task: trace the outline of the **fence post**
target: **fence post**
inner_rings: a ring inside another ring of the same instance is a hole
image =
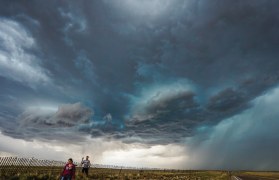
[[[11,167],[12,157],[8,157],[8,158],[6,162],[7,166],[7,173],[9,174],[11,170]]]
[[[8,171],[8,162],[10,158],[11,157],[6,157],[4,163],[4,173],[6,174]]]
[[[4,160],[4,158],[2,157],[0,157],[0,177],[2,177],[3,173],[3,168],[2,164]]]
[[[30,170],[29,170],[31,166],[32,162],[34,158],[34,157],[30,158],[29,159],[28,164],[26,169],[26,173],[29,173],[30,176]]]
[[[26,167],[24,163],[25,163],[25,159],[24,158],[20,158],[19,162],[18,163],[18,168],[19,166],[18,170],[19,168],[19,173],[23,173]]]
[[[14,175],[16,173],[17,169],[16,165],[15,167],[17,161],[17,157],[13,157],[12,159],[11,166],[11,173]]]
[[[118,175],[118,178],[120,178],[120,176],[122,169],[122,165]]]
[[[54,159],[53,162],[52,160],[50,165],[51,167],[49,176],[50,178],[51,174],[53,174],[54,163]]]

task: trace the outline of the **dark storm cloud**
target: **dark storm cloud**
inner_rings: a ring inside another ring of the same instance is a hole
[[[225,89],[210,98],[207,104],[203,105],[196,100],[196,95],[192,92],[186,91],[178,92],[166,97],[158,95],[158,97],[154,97],[147,102],[144,106],[139,108],[140,112],[135,112],[133,117],[126,124],[131,133],[144,138],[151,137],[158,139],[162,139],[166,143],[182,141],[185,137],[193,136],[196,132],[195,129],[200,126],[207,126],[216,124],[222,120],[235,114],[242,111],[245,108],[249,107],[247,100],[243,93],[232,89]]]
[[[60,106],[55,114],[51,114],[47,112],[43,112],[43,111],[47,111],[47,108],[46,110],[42,109],[42,111],[40,108],[36,109],[36,108],[29,111],[25,112],[19,116],[20,124],[20,126],[25,127],[25,126],[44,127],[70,127],[85,123],[89,123],[89,119],[90,120],[93,113],[89,108],[85,107],[82,106],[81,103],[77,103],[73,104],[65,105]]]
[[[198,114],[202,111],[197,103],[195,102],[194,97],[195,95],[191,92],[186,91],[182,91],[166,96],[160,97],[160,93],[156,96],[149,100],[145,106],[138,108],[140,112],[135,112],[133,116],[127,123],[127,129],[131,130],[134,134],[144,138],[151,137],[158,139],[164,139],[165,142],[178,141],[182,137],[189,136],[192,132],[192,128],[194,127],[205,119],[199,119]]]
[[[209,167],[212,169],[229,169],[236,170],[240,169],[261,170],[278,170],[278,156],[276,155],[279,148],[277,143],[278,139],[277,133],[278,129],[278,110],[277,112],[279,92],[277,88],[262,96],[253,101],[254,106],[240,114],[236,115],[225,120],[217,126],[200,130],[199,134],[191,138],[187,141],[187,145],[189,148],[189,157],[195,159],[193,163],[194,168],[204,169]]]
[[[144,59],[147,65],[141,67],[140,72],[144,81],[148,81],[161,80],[167,72],[167,76],[182,77],[186,77],[201,87],[203,92],[202,94],[197,93],[196,97],[203,96],[204,101],[199,104],[200,108],[197,114],[191,113],[194,117],[193,122],[197,123],[196,127],[200,125],[205,125],[211,122],[215,124],[228,117],[241,112],[247,108],[251,100],[278,83],[278,71],[276,67],[278,54],[274,48],[278,46],[278,34],[274,34],[274,29],[278,29],[278,26],[267,22],[278,22],[278,17],[275,10],[271,4],[277,2],[273,1],[268,3],[249,1],[244,2],[238,1],[232,4],[228,1],[202,2],[198,1],[194,2],[192,1],[188,4],[190,13],[183,14],[181,10],[176,14],[171,14],[169,18],[177,20],[171,22],[167,19],[165,24],[154,24],[154,29],[145,29],[148,33],[148,37],[152,39],[151,43],[146,43],[137,53],[138,60]],[[154,127],[158,131],[152,130],[148,131],[147,128],[140,128],[139,132],[147,132],[145,137],[155,134],[161,129],[154,125],[147,124],[148,128]],[[169,136],[174,133],[159,131],[161,137]],[[173,127],[170,122],[168,129],[184,127],[176,123]],[[169,115],[172,120],[176,118],[178,114],[173,111]],[[179,118],[181,123],[189,116],[185,115]],[[152,120],[152,113],[144,115]],[[181,131],[188,135],[187,130],[181,128]],[[154,34],[160,30],[159,37]],[[191,126],[188,126],[190,133],[192,130]],[[166,119],[161,117],[157,119]],[[215,89],[212,94],[212,89]],[[155,62],[155,69],[153,64]]]
[[[156,12],[150,12],[135,1],[131,7],[120,0],[121,4],[110,1],[50,1],[46,3],[32,1],[24,2],[3,2],[1,9],[1,41],[0,78],[1,84],[6,83],[0,89],[1,93],[10,98],[0,97],[2,102],[0,123],[2,131],[9,130],[9,135],[13,134],[12,126],[4,124],[5,118],[10,117],[14,123],[18,123],[16,117],[23,113],[29,106],[72,104],[79,101],[89,109],[81,116],[92,124],[78,127],[79,132],[90,134],[94,137],[104,137],[125,139],[125,141],[141,141],[155,143],[179,142],[186,137],[195,135],[200,127],[216,125],[224,119],[241,113],[249,107],[251,101],[277,84],[279,80],[278,62],[279,20],[277,11],[278,1],[203,1],[191,0],[182,2],[174,0],[164,4],[155,4]],[[33,114],[24,117],[26,128],[35,121],[40,124],[51,120],[56,126],[59,119],[51,117]],[[23,63],[24,69],[9,65],[8,59],[13,59],[16,65]],[[87,113],[94,110],[95,115],[89,118]],[[68,117],[75,126],[84,120],[74,122]],[[18,103],[15,110],[11,110],[14,103]],[[113,118],[102,118],[109,114]],[[60,120],[65,123],[63,115]]]
[[[36,139],[47,140],[61,140],[69,142],[72,141],[85,141],[81,134],[72,133],[77,129],[79,125],[88,126],[93,115],[92,110],[84,106],[80,103],[76,103],[74,104],[65,104],[58,107],[58,110],[47,108],[49,107],[34,107],[27,110],[21,114],[15,119],[9,123],[7,123],[1,128],[4,128],[3,134],[11,136],[15,138],[20,138],[28,140]]]
[[[238,107],[245,101],[244,96],[244,95],[231,89],[225,89],[216,95],[210,98],[207,109],[208,108],[211,111],[219,111],[223,112],[230,111]]]
[[[0,18],[1,40],[1,51],[0,49],[1,56],[0,67],[1,73],[0,75],[18,82],[26,83],[29,87],[36,88],[40,82],[40,84],[50,84],[50,79],[49,79],[47,70],[40,67],[41,62],[38,57],[29,51],[36,51],[36,44],[33,39],[26,30],[23,29],[22,25],[14,21],[4,18]],[[25,61],[21,61],[22,58]]]

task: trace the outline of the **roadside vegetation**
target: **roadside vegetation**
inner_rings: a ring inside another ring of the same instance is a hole
[[[267,172],[245,171],[214,171],[182,170],[160,169],[144,169],[128,167],[114,166],[93,164],[89,171],[88,177],[83,176],[81,172],[81,167],[78,163],[74,163],[77,165],[76,170],[76,180],[146,180],[154,180],[158,179],[163,180],[230,180],[232,176],[245,177],[259,178],[263,177],[266,179],[279,179],[279,172]],[[58,161],[44,160],[33,158],[5,157],[0,157],[0,180],[58,180],[65,164],[65,162]]]
[[[105,180],[143,180],[141,179],[149,180],[153,179],[180,180],[222,180],[228,180],[229,177],[227,172],[223,171],[203,171],[181,170],[146,170],[120,169],[98,168],[90,168],[89,175],[86,179],[81,173],[81,169],[77,168],[76,176],[76,180],[88,179],[92,180],[96,179]],[[31,173],[23,173],[25,172],[17,173],[2,173],[1,177],[0,179],[11,180],[52,180],[59,179],[61,168],[52,169],[52,172],[42,171],[42,167],[37,168],[35,167],[31,167],[33,168]]]

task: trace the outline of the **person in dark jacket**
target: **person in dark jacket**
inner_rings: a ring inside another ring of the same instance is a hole
[[[64,168],[61,174],[61,180],[74,180],[75,178],[75,174],[76,168],[74,164],[73,165],[73,161],[72,158],[69,158],[68,161],[64,167]]]

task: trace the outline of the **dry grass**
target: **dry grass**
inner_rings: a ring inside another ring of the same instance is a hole
[[[242,171],[235,174],[240,175],[246,175],[250,176],[265,177],[270,178],[279,179],[279,172],[277,171]]]
[[[200,180],[227,180],[229,177],[227,173],[222,171],[193,171],[187,170],[189,171],[183,170],[148,170],[126,169],[116,169],[94,168],[89,169],[89,175],[86,179],[81,173],[81,169],[77,168],[76,176],[76,180],[84,179],[116,180],[150,180],[154,179],[167,180],[193,180],[191,179]],[[7,172],[2,172],[0,178],[7,180],[48,180],[59,179],[59,175],[62,168],[56,168],[51,171],[44,171],[42,167],[36,169],[36,167],[32,167],[31,172],[24,172],[16,173],[15,171]]]
[[[76,180],[81,180],[86,179],[91,180],[154,180],[158,179],[163,180],[226,180],[230,179],[230,174],[226,171],[205,171],[183,170],[150,170],[128,169],[119,169],[97,168],[91,168],[89,171],[89,175],[87,178],[83,176],[81,172],[81,168],[77,168],[76,175]],[[9,170],[4,171],[0,169],[0,180],[52,180],[59,179],[60,172],[63,171],[61,167],[50,168],[48,167],[30,167],[27,172],[25,167],[23,171],[19,171],[22,168],[14,166],[7,169]],[[231,175],[246,175],[262,177],[270,177],[274,178],[279,179],[279,172],[249,172],[240,171],[238,172],[232,172]]]

